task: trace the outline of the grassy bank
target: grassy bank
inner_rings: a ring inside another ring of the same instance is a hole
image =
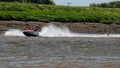
[[[94,22],[111,23],[116,23],[120,24],[120,9],[118,8],[105,8],[89,7],[74,7],[62,6],[46,5],[35,4],[23,3],[12,3],[6,2],[8,3],[2,2],[0,2],[0,20],[13,20],[30,21],[40,21],[47,22],[51,21],[68,22]]]

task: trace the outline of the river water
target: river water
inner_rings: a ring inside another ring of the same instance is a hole
[[[68,28],[61,26],[63,27],[58,27],[52,24],[46,25],[48,26],[43,27],[39,33],[40,37],[27,37],[24,35],[23,34],[23,30],[17,29],[10,29],[10,30],[5,32],[4,34],[0,35],[0,68],[120,68],[120,34],[108,34],[110,35],[104,34],[84,34],[71,32]]]
[[[118,37],[34,37],[16,36],[0,36],[0,68],[119,68],[120,66],[120,38]]]

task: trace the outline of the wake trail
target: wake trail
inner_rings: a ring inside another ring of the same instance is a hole
[[[4,35],[7,36],[25,36],[23,33],[23,31],[19,29],[8,29],[10,30],[6,31]]]
[[[41,27],[41,31],[39,33],[40,36],[43,37],[120,37],[120,34],[108,34],[110,35],[104,34],[89,34],[75,33],[70,31],[67,27],[63,26],[61,26],[59,27],[53,24],[48,24],[48,25],[43,27],[42,29]],[[11,29],[8,31],[6,31],[4,35],[7,36],[26,36],[23,34],[23,30],[17,29]]]

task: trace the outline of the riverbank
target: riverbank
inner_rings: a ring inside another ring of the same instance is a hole
[[[84,7],[66,6],[49,5],[35,4],[28,3],[24,3],[8,2],[0,2],[0,20],[8,20],[25,21],[36,21],[49,22],[53,21],[54,22],[96,22],[109,24],[113,23],[116,24],[120,24],[120,12],[119,14],[120,9],[118,8],[107,8],[91,7]]]
[[[65,23],[59,22],[50,22],[58,26],[64,26],[70,29],[70,31],[77,33],[103,33],[103,34],[107,32],[108,31],[111,33],[120,33],[120,25],[114,24],[112,24],[108,25],[99,23],[85,22],[71,22],[73,23],[67,22],[66,23],[64,22]],[[4,32],[9,30],[10,29],[21,29],[22,30],[26,28],[27,27],[34,27],[37,28],[35,27],[39,28],[40,31],[42,27],[47,25],[48,24],[50,23],[40,22],[30,21],[26,22],[22,21],[0,21],[0,33],[4,33]]]

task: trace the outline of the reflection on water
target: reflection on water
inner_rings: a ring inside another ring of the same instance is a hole
[[[24,68],[24,65],[33,65],[33,66],[38,64],[38,66],[44,66],[43,65],[54,68],[56,67],[60,67],[61,65],[65,67],[74,68],[72,67],[76,66],[76,68],[80,68],[80,66],[86,67],[89,66],[93,68],[99,67],[101,65],[105,68],[104,65],[113,65],[114,68],[118,68],[120,64],[120,38],[92,38],[76,37],[70,38],[60,37],[56,38],[38,37],[17,37],[5,36],[1,36],[0,41],[0,65],[1,67],[1,63],[5,62],[5,66],[7,64],[10,66],[15,66],[15,63],[18,68],[20,64],[21,66],[21,68]],[[109,66],[107,67],[109,68]],[[40,67],[36,67],[38,68]],[[114,67],[115,66],[117,67]]]

